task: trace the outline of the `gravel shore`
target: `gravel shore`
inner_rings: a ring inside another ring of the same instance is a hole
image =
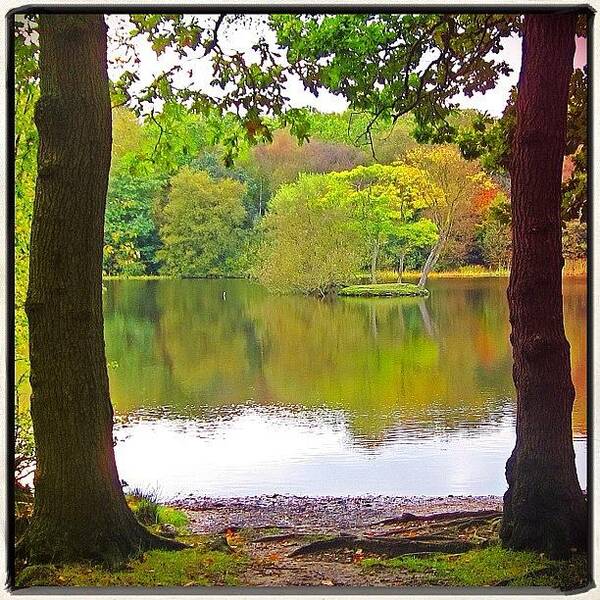
[[[193,498],[174,501],[168,504],[174,507],[185,510],[189,514],[191,530],[195,533],[210,533],[221,532],[229,528],[290,528],[307,533],[347,530],[362,528],[382,520],[399,516],[404,513],[419,515],[463,511],[502,510],[502,498],[497,496],[397,497],[387,496],[333,497],[310,497],[274,494],[270,495],[236,498]]]

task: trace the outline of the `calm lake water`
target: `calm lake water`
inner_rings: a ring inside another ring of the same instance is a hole
[[[263,494],[334,495],[468,495],[501,494],[505,491],[504,464],[513,447],[515,411],[505,279],[434,279],[429,299],[343,298],[323,302],[312,298],[271,295],[256,284],[240,280],[110,281],[105,283],[105,327],[112,399],[118,417],[116,455],[121,476],[131,486],[156,489],[163,498],[194,496],[241,496]],[[586,288],[584,279],[565,281],[565,315],[577,395],[573,431],[581,485],[586,487]]]

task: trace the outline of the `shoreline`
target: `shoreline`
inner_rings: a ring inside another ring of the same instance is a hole
[[[342,497],[328,496],[316,497],[274,494],[233,498],[213,497],[201,497],[171,500],[162,504],[184,511],[188,515],[190,530],[198,534],[221,533],[229,529],[253,529],[282,528],[304,533],[322,533],[359,530],[383,520],[398,517],[405,513],[425,515],[463,511],[475,512],[479,511],[502,510],[502,497],[493,495],[473,496],[346,496]]]
[[[222,280],[240,280],[259,283],[249,277],[238,275],[202,276],[192,277],[184,277],[172,275],[102,275],[102,281],[177,281],[190,280],[199,281]],[[455,271],[435,272],[429,274],[428,280],[485,279],[509,279],[510,272],[485,271],[465,272]],[[562,279],[574,279],[587,280],[587,271],[578,271],[574,272],[563,272]],[[397,276],[388,277],[381,275],[377,283],[372,285],[397,284]],[[405,272],[402,283],[411,283],[419,279],[419,273],[413,272]],[[366,275],[360,278],[357,283],[350,285],[368,285],[359,282],[370,280]]]

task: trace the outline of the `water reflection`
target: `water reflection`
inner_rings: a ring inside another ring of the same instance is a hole
[[[339,299],[325,302],[310,298],[272,296],[255,284],[242,281],[110,281],[105,296],[105,323],[108,359],[118,364],[110,370],[111,394],[118,414],[132,416],[130,423],[118,430],[117,456],[122,476],[130,483],[160,486],[167,495],[283,493],[330,494],[381,493],[404,494],[503,493],[503,464],[513,444],[514,414],[505,279],[434,281],[429,299]],[[585,349],[585,282],[568,282],[565,291],[565,320],[572,347],[573,376],[578,393],[574,421],[579,463],[584,459],[586,362]]]

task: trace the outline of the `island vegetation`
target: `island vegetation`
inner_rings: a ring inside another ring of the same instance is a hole
[[[387,297],[410,296],[416,297],[423,296],[427,296],[429,293],[426,288],[408,283],[397,283],[393,284],[386,284],[356,285],[345,287],[338,292],[340,296]]]
[[[571,419],[574,393],[562,314],[563,260],[585,262],[587,207],[586,150],[587,72],[572,72],[575,36],[585,34],[585,16],[570,11],[522,16],[467,14],[454,19],[446,15],[271,15],[267,20],[293,72],[309,91],[325,88],[346,98],[351,109],[339,115],[289,107],[283,93],[284,73],[268,46],[258,45],[263,61],[249,64],[241,54],[224,55],[218,43],[223,15],[204,26],[184,15],[130,15],[123,45],[140,36],[158,53],[199,49],[212,58],[218,97],[174,85],[175,71],[161,74],[141,92],[130,69],[111,82],[107,66],[107,28],[102,14],[15,15],[15,221],[16,485],[25,505],[17,548],[21,584],[233,585],[257,579],[243,575],[256,557],[246,549],[260,535],[238,530],[204,538],[186,529],[185,517],[124,494],[113,450],[113,419],[103,334],[102,277],[247,277],[275,292],[319,296],[427,296],[427,279],[438,271],[510,273],[509,302],[518,407],[517,444],[508,462],[503,515],[485,515],[483,546],[468,522],[450,533],[462,542],[458,561],[446,547],[428,548],[437,554],[423,558],[389,547],[391,531],[380,532],[380,544],[364,559],[365,536],[337,537],[330,547],[351,552],[366,580],[375,572],[427,573],[420,583],[471,585],[549,584],[570,587],[584,585],[588,506],[575,472]],[[452,106],[454,94],[489,90],[508,67],[492,57],[505,38],[517,33],[527,40],[519,86],[501,119]],[[22,400],[26,377],[31,379],[30,416]],[[21,484],[36,469],[34,499]],[[324,540],[303,538],[301,548]]]

